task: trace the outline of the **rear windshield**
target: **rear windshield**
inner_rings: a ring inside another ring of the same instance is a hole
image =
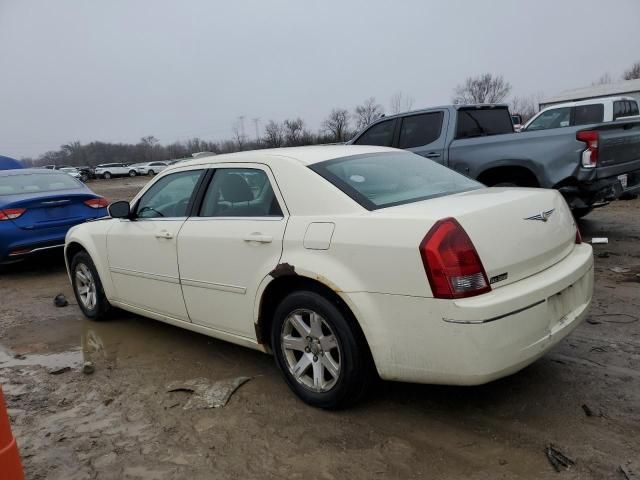
[[[79,188],[81,184],[68,174],[64,173],[32,173],[30,174],[20,174],[16,175],[0,176],[0,196],[31,193],[46,192]]]
[[[309,167],[344,192],[366,209],[371,210],[415,202],[476,189],[483,188],[483,185],[441,165],[423,157],[407,152],[356,155],[327,161],[312,165]]]
[[[458,110],[458,116],[456,134],[456,139],[512,133],[514,132],[511,116],[506,108],[462,108]]]

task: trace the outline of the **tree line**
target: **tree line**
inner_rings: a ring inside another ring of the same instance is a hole
[[[233,137],[222,141],[209,141],[197,138],[162,145],[155,136],[142,137],[136,144],[93,141],[85,144],[75,141],[63,145],[57,150],[49,151],[35,158],[21,158],[24,166],[60,165],[93,166],[103,163],[133,163],[168,160],[188,157],[197,152],[229,153],[244,150],[345,142],[365,127],[385,114],[385,109],[374,97],[370,97],[351,110],[344,108],[333,108],[323,122],[319,130],[313,132],[300,116],[282,121],[270,120],[264,126],[263,133],[256,138],[249,138],[237,123],[232,129]],[[452,100],[453,104],[474,103],[501,103],[506,101],[512,90],[511,84],[500,75],[485,73],[480,75],[468,78],[454,89]],[[511,112],[520,114],[525,122],[537,113],[540,95],[510,97],[509,104]],[[414,103],[414,98],[398,91],[390,98],[388,114],[395,114],[411,110]],[[621,77],[627,81],[640,78],[640,62],[636,62]]]

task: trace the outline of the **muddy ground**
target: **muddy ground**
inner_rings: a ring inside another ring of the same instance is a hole
[[[84,319],[75,303],[60,254],[7,268],[0,275],[0,376],[28,479],[206,479],[284,478],[363,479],[367,478],[526,479],[567,478],[624,479],[621,466],[640,479],[640,200],[613,203],[582,220],[583,237],[608,236],[609,245],[596,245],[596,292],[589,319],[548,355],[514,376],[480,387],[466,388],[382,383],[366,402],[348,411],[328,412],[308,407],[290,393],[269,356],[127,313],[119,313],[111,321],[99,323]],[[165,391],[169,382],[201,377],[215,381],[240,376],[253,378],[235,392],[224,409],[184,410],[189,393]],[[113,200],[131,197],[147,179],[138,178],[91,182],[93,189]],[[556,474],[543,452],[549,442],[575,461],[574,467]],[[52,300],[57,293],[65,294],[72,305],[56,309]],[[92,375],[82,374],[80,365],[90,359],[97,367]],[[631,269],[624,274],[609,270],[616,265]],[[49,373],[65,366],[72,369],[56,375]]]

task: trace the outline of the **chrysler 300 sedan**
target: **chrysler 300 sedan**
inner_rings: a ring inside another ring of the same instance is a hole
[[[582,243],[572,215],[560,194],[551,190],[520,188],[489,188],[416,154],[384,147],[331,145],[245,152],[196,159],[165,169],[131,201],[110,204],[111,218],[76,227],[67,234],[65,251],[69,274],[80,308],[89,319],[103,319],[114,306],[194,331],[273,354],[287,384],[300,398],[313,405],[329,409],[350,404],[362,396],[376,376],[389,380],[458,385],[482,384],[518,371],[544,354],[575,328],[587,313],[593,290],[592,247]]]

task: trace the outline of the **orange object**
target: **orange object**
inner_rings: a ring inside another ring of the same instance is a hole
[[[16,441],[12,434],[7,411],[1,386],[0,388],[0,480],[24,480],[24,476]]]

